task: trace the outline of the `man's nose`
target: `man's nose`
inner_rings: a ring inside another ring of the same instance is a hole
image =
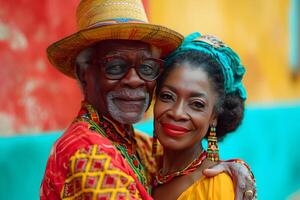
[[[128,71],[126,75],[121,79],[121,84],[123,84],[131,88],[137,88],[145,85],[145,81],[139,77],[139,76],[136,71],[134,67],[131,67]]]

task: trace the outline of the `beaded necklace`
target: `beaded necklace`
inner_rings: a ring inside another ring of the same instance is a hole
[[[82,107],[77,118],[73,121],[83,121],[89,123],[89,129],[97,132],[104,137],[109,139],[131,167],[138,179],[150,193],[150,188],[145,176],[145,172],[144,168],[141,163],[136,150],[136,141],[134,137],[134,132],[132,126],[128,126],[126,130],[121,130],[121,128],[117,126],[118,125],[106,117],[98,114],[98,112],[89,104],[85,102],[82,102]]]
[[[183,169],[166,175],[162,175],[161,170],[159,172],[156,176],[154,181],[154,185],[156,186],[161,185],[167,183],[168,183],[176,177],[186,175],[196,170],[198,166],[200,166],[207,156],[207,153],[204,149],[199,156],[190,163]]]

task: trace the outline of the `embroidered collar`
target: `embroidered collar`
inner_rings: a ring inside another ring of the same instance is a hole
[[[90,119],[103,129],[105,135],[101,134],[105,137],[112,141],[112,142],[122,146],[128,150],[130,154],[135,154],[136,148],[136,143],[134,135],[134,131],[132,125],[124,125],[108,117],[103,114],[98,113],[96,109],[91,105],[85,101],[84,100],[81,104],[82,106],[78,114],[78,118]],[[94,129],[93,124],[89,123],[89,129]]]
[[[118,150],[130,166],[136,175],[139,180],[144,186],[149,193],[151,189],[150,185],[146,178],[145,174],[145,170],[141,162],[136,149],[137,144],[136,143],[134,132],[132,125],[124,125],[102,114],[98,113],[96,109],[91,105],[83,100],[82,105],[77,117],[73,123],[80,121],[88,122],[89,126],[89,129],[97,132],[104,137],[109,139]]]

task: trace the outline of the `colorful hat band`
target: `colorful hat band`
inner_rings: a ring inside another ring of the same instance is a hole
[[[224,85],[225,93],[228,94],[237,91],[239,92],[241,98],[245,100],[247,98],[246,91],[241,81],[243,76],[245,72],[245,69],[241,63],[239,58],[237,54],[230,48],[226,46],[223,42],[212,36],[206,35],[202,37],[200,33],[196,32],[191,34],[186,37],[178,49],[169,56],[166,60],[167,64],[171,62],[175,56],[184,52],[191,50],[195,50],[209,55],[216,60],[221,67],[222,72],[224,77]]]
[[[89,26],[88,28],[100,27],[103,26],[115,24],[122,23],[145,23],[144,21],[135,19],[127,18],[115,18],[113,19],[107,20],[98,22]]]

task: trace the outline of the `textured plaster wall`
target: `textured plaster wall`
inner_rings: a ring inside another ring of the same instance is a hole
[[[0,135],[8,135],[24,133],[33,133],[64,129],[71,121],[78,110],[82,99],[79,88],[75,81],[61,74],[48,62],[45,50],[50,44],[76,31],[76,20],[75,16],[76,8],[80,0],[0,0]],[[146,10],[148,6],[148,0],[143,0]]]
[[[4,0],[0,0],[0,107],[0,135],[7,135],[15,133],[34,132],[62,129],[68,124],[78,109],[81,97],[75,81],[62,75],[50,65],[47,59],[45,51],[46,47],[51,43],[71,33],[75,30],[75,8],[79,0],[69,0],[64,1],[58,0],[14,0],[10,1]]]

